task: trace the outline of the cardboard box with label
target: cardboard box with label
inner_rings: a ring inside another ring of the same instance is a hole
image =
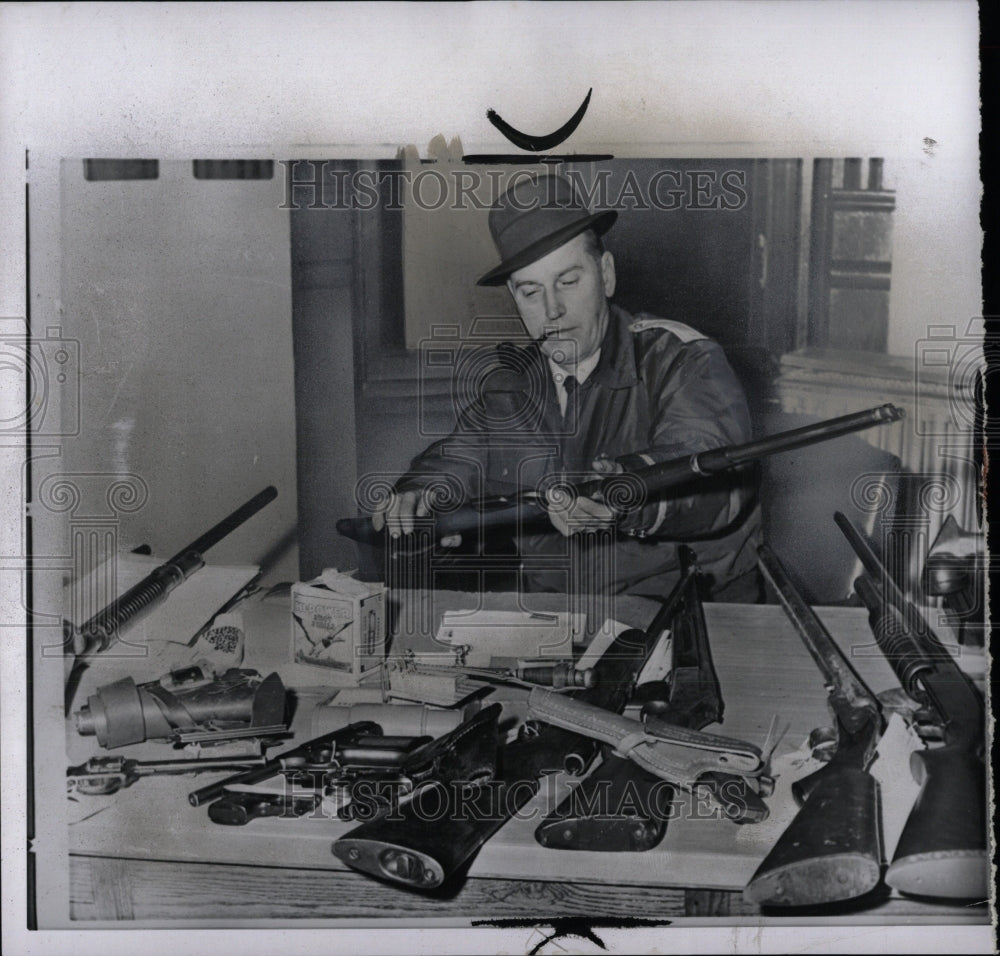
[[[358,679],[381,664],[385,657],[386,615],[386,590],[384,584],[361,582],[335,569],[327,569],[313,581],[294,583],[291,594],[291,616],[292,653],[294,661],[334,669]]]

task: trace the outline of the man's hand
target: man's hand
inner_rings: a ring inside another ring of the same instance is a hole
[[[582,496],[569,498],[560,489],[552,489],[547,494],[547,510],[551,523],[561,534],[567,537],[580,532],[589,531],[612,527],[615,520],[615,514],[608,506],[594,499]]]
[[[395,540],[401,535],[408,535],[413,532],[415,518],[427,517],[430,513],[425,492],[416,490],[401,492],[393,492],[385,506],[372,514],[372,523],[376,533],[386,527],[390,536]],[[460,546],[462,538],[460,534],[444,536],[440,542],[441,546],[447,548]]]

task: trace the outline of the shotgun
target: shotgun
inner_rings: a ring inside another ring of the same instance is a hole
[[[543,774],[562,771],[581,776],[598,754],[598,742],[579,734],[543,723],[525,723],[518,738],[499,748],[496,778],[473,789],[442,785],[425,789],[397,812],[377,821],[365,822],[333,843],[333,853],[347,865],[381,879],[416,890],[433,891],[456,882],[472,862],[481,846],[537,794]],[[673,616],[693,567],[683,576],[646,631],[631,628],[618,636],[594,665],[592,687],[569,690],[566,695],[620,714],[628,700],[636,679]]]
[[[710,476],[726,472],[765,457],[829,440],[872,427],[895,422],[903,417],[903,411],[890,403],[870,409],[787,431],[739,445],[727,446],[680,457],[622,474],[612,474],[577,483],[572,487],[572,494],[602,500],[613,506],[616,501],[633,498],[637,483],[644,487],[646,499],[654,498],[669,490],[697,484]],[[545,499],[533,491],[525,491],[512,496],[479,498],[475,507],[468,505],[435,515],[435,537],[439,539],[451,535],[505,528],[529,529],[550,527]],[[377,544],[384,540],[385,530],[376,532],[370,517],[341,518],[336,524],[337,532],[360,543]]]
[[[278,491],[270,485],[237,509],[163,564],[157,567],[141,581],[111,602],[78,628],[66,620],[63,626],[65,647],[75,655],[65,689],[65,710],[68,715],[83,672],[93,656],[107,649],[123,627],[163,601],[173,589],[205,565],[203,553],[218,543],[274,499]]]
[[[840,512],[835,517],[867,572],[855,581],[855,590],[869,612],[869,620],[875,639],[909,696],[932,711],[943,743],[911,754],[910,769],[921,789],[906,822],[885,877],[887,884],[902,892],[917,895],[980,900],[988,896],[985,740],[985,705],[976,687],[936,636],[925,619],[891,579],[865,536]]]
[[[813,905],[855,898],[872,890],[879,883],[881,862],[878,785],[868,770],[885,727],[878,700],[855,672],[845,656],[791,580],[776,556],[766,545],[758,549],[759,566],[822,674],[828,690],[828,705],[835,722],[838,738],[835,754],[824,767],[792,785],[793,796],[801,808],[757,870],[744,891],[745,898],[759,904],[783,906]]]

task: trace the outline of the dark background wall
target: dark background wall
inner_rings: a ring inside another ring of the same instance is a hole
[[[448,431],[455,415],[450,368],[429,368],[419,349],[405,349],[407,322],[453,324],[468,334],[470,317],[461,303],[477,272],[453,277],[463,288],[447,288],[448,267],[415,269],[407,260],[407,212],[394,205],[386,188],[375,209],[316,208],[314,187],[296,187],[291,215],[293,309],[296,355],[301,569],[305,577],[332,563],[352,563],[353,550],[334,531],[335,518],[357,512],[356,482],[391,481],[430,440]],[[641,160],[574,165],[596,191],[594,205],[617,204],[620,218],[605,238],[618,266],[617,302],[631,311],[643,310],[689,323],[722,342],[762,417],[776,358],[796,344],[802,161],[796,160]],[[421,263],[463,256],[465,250],[450,237],[445,211],[439,211],[433,250],[419,247]],[[440,314],[408,316],[406,290],[422,277],[427,286],[418,293],[421,302],[442,302]],[[340,161],[324,171],[333,180],[343,171],[400,169],[399,163],[365,164]],[[658,202],[672,208],[654,209],[647,194],[629,201],[629,178],[644,191],[659,172]],[[482,210],[480,230],[486,235],[486,210]],[[517,316],[511,302],[502,311]]]

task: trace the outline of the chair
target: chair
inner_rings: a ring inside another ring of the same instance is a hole
[[[878,544],[893,523],[901,468],[899,458],[870,445],[862,436],[852,435],[770,457],[762,465],[761,494],[764,538],[796,581],[809,604],[830,605],[852,603],[853,580],[860,572],[860,564],[833,520],[834,511],[842,511]],[[820,418],[772,411],[767,415],[764,435],[816,423]]]

